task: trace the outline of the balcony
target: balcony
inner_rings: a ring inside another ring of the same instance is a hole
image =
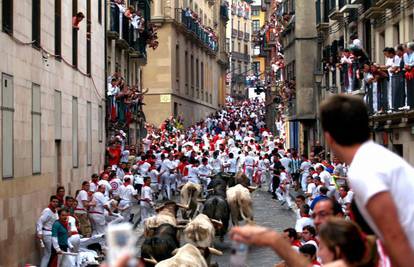
[[[249,40],[250,42],[250,34],[246,32],[244,34],[244,41],[248,42]]]
[[[232,32],[231,37],[233,38],[237,38],[238,34],[238,30],[236,29],[232,29]]]
[[[400,0],[377,0],[376,6],[384,9],[391,8],[397,4],[400,4]]]
[[[341,20],[339,19],[343,18],[343,14],[341,13],[340,12],[338,8],[336,6],[334,9],[330,10],[329,15],[328,14],[329,19],[336,21],[337,20]]]
[[[250,61],[250,56],[247,54],[242,53],[238,52],[232,52],[231,55],[231,59],[234,60],[238,60],[248,62]]]
[[[216,36],[214,32],[210,32],[202,28],[199,23],[190,16],[186,16],[186,11],[178,7],[175,11],[175,23],[183,29],[188,36],[192,38],[199,43],[201,47],[206,48],[207,52],[215,55],[218,50],[218,44]]]
[[[354,4],[350,3],[353,1],[349,0],[340,0],[339,8],[339,12],[342,13],[350,13],[351,11],[359,8],[359,4]]]
[[[229,20],[228,7],[228,6],[223,4],[221,5],[220,6],[220,18],[224,20],[224,21],[228,21]]]
[[[124,15],[120,16],[120,11],[118,6],[112,3],[109,8],[108,16],[109,24],[108,22],[107,35],[108,39],[116,41],[116,45],[121,49],[129,50],[128,52],[132,58],[140,58],[145,57],[146,53],[147,39],[148,34],[145,34],[149,31],[146,23],[144,29],[144,34],[136,35],[135,31],[128,18]],[[144,17],[150,12],[148,7],[143,5],[141,10]]]
[[[361,15],[361,19],[376,19],[384,15],[384,9],[375,6],[371,6]]]
[[[241,40],[243,39],[243,31],[238,31],[238,39]]]

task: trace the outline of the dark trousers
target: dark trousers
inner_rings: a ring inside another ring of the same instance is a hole
[[[388,88],[388,80],[386,79],[382,80],[384,81],[380,81],[379,80],[377,89],[378,91],[378,109],[384,111],[386,111],[388,108],[388,96],[387,92]]]
[[[366,86],[367,104],[369,112],[370,113],[372,114],[373,112],[373,85],[371,84],[367,84]]]
[[[410,79],[412,80],[406,80],[407,88],[407,105],[411,107],[409,108],[412,109],[414,108],[414,79]]]
[[[405,96],[404,79],[402,75],[400,74],[394,74],[391,79],[392,96],[393,108],[394,110],[399,108],[405,106]]]
[[[273,196],[276,196],[276,193],[275,193],[278,187],[279,187],[280,181],[280,177],[278,176],[273,176],[272,183],[272,192]]]

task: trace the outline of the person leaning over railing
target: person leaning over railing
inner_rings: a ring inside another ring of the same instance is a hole
[[[405,66],[404,65],[405,73],[406,84],[407,96],[407,105],[410,109],[414,109],[414,52],[413,54],[414,48],[414,42],[410,42],[407,44],[407,48],[406,52],[403,57]]]

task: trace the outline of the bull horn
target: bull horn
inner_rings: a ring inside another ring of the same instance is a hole
[[[214,255],[221,256],[223,255],[223,252],[214,248],[210,247],[208,247],[209,252]]]
[[[185,205],[177,203],[176,205],[180,208],[185,209],[189,209],[189,205]]]
[[[150,263],[154,265],[156,265],[158,263],[152,256],[150,259],[146,258],[143,258],[144,261],[148,263]]]
[[[250,192],[251,192],[255,191],[258,187],[257,186],[253,187],[255,186],[249,186],[247,187],[249,191]]]
[[[210,220],[215,227],[220,229],[221,228],[223,227],[223,222],[222,224],[221,220],[210,219]]]
[[[181,230],[186,228],[186,225],[179,225],[175,226],[176,229]]]
[[[213,192],[215,190],[212,188],[210,189],[205,190],[208,192]]]
[[[177,254],[179,249],[177,248],[178,249],[174,249],[171,253],[172,255],[176,255]]]
[[[201,202],[202,203],[206,201],[206,199],[197,199],[197,202]]]

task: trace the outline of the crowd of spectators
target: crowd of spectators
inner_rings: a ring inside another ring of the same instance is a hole
[[[158,48],[158,44],[157,27],[152,23],[146,21],[141,10],[136,8],[132,5],[128,6],[127,7],[124,0],[111,0],[110,6],[111,13],[110,26],[111,30],[116,32],[133,47],[138,51],[145,56],[146,54],[146,45],[154,49]]]
[[[203,19],[200,15],[188,7],[184,10],[182,10],[182,22],[184,23],[188,30],[192,31],[200,39],[207,45],[208,45],[211,50],[216,51],[218,50],[218,38],[216,34],[212,28],[203,24]]]
[[[119,129],[126,128],[131,122],[138,121],[141,114],[141,108],[143,104],[144,106],[143,99],[144,95],[147,91],[142,92],[137,86],[128,86],[125,80],[122,76],[120,72],[115,72],[114,74],[108,77],[107,104],[107,113],[109,119],[111,123],[116,123]]]

